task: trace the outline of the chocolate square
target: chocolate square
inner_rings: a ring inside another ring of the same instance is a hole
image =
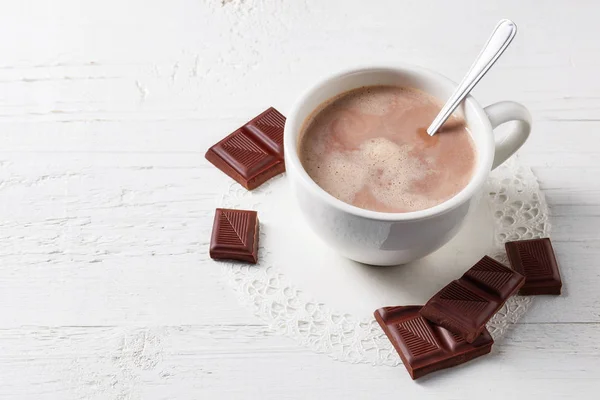
[[[255,264],[258,260],[259,223],[256,211],[224,209],[217,208],[215,214],[210,246],[210,257],[214,259],[224,259],[244,261]]]
[[[507,242],[505,246],[510,263],[514,270],[525,276],[525,283],[520,289],[519,294],[524,295],[541,295],[545,294],[556,295],[561,295],[562,282],[558,266],[551,242],[549,238],[527,240]]]
[[[249,190],[256,188],[269,179],[285,171],[283,143],[283,132],[286,118],[273,108],[269,108],[258,116],[210,148],[205,155],[206,159]]]
[[[472,343],[468,343],[464,339],[440,326],[431,323],[420,315],[421,306],[405,306],[403,307],[385,307],[375,311],[374,316],[400,356],[412,379],[417,379],[425,375],[438,370],[458,365],[490,352],[494,340],[486,329]]]
[[[523,276],[489,257],[485,256],[465,273],[460,279],[452,281],[432,297],[421,310],[421,315],[433,323],[438,324],[462,337],[469,343],[473,342],[485,328],[486,323],[523,284],[525,280]]]

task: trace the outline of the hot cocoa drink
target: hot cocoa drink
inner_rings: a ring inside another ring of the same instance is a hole
[[[299,156],[304,168],[311,178],[324,190],[340,200],[361,208],[375,211],[397,213],[423,210],[447,201],[463,189],[471,179],[477,159],[475,147],[467,127],[461,118],[452,116],[434,137],[427,136],[426,129],[442,107],[442,103],[429,94],[416,89],[392,86],[368,86],[344,93],[324,103],[305,121],[299,144]]]

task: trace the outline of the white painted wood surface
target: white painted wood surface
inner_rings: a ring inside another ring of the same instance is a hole
[[[443,1],[204,0],[4,1],[0,18],[0,399],[215,399],[248,398],[288,399],[383,398],[503,399],[508,398],[596,398],[600,383],[600,110],[599,2],[591,1]],[[298,94],[315,79],[351,65],[399,61],[418,63],[459,80],[499,18],[513,18],[521,29],[512,46],[474,92],[483,104],[508,98],[530,107],[535,121],[532,138],[521,153],[539,177],[553,211],[553,237],[565,284],[564,296],[538,299],[523,320],[496,346],[491,356],[413,383],[403,369],[344,364],[313,353],[273,333],[236,302],[216,265],[208,261],[207,248],[214,206],[228,179],[202,159],[209,145],[271,104],[285,113]]]

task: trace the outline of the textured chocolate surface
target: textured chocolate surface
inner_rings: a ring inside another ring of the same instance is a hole
[[[216,209],[210,246],[210,257],[214,259],[224,259],[244,261],[252,263],[256,263],[258,259],[257,255],[258,243],[259,223],[256,211],[224,209]]]
[[[375,311],[374,316],[399,354],[412,379],[416,379],[434,371],[458,365],[490,352],[493,341],[488,331],[484,330],[473,343],[469,343],[459,336],[440,326],[432,324],[420,315],[421,306],[406,306],[402,307],[385,307]]]
[[[438,324],[459,335],[470,343],[476,340],[481,333],[485,329],[485,325],[494,314],[499,310],[509,297],[516,293],[526,280],[523,276],[489,257],[485,256],[459,279],[451,282],[432,297],[421,310],[421,315],[433,323]]]
[[[505,243],[506,251],[512,268],[516,271],[525,276],[525,283],[518,292],[522,295],[537,295],[550,294],[557,295],[561,294],[562,282],[558,266],[551,242],[549,238],[536,239],[510,242]]]
[[[231,134],[210,148],[205,155],[206,159],[249,190],[256,188],[269,179],[285,171],[283,143],[283,132],[286,118],[275,109],[271,107]]]

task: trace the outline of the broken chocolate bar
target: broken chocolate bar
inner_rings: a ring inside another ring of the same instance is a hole
[[[283,132],[286,118],[275,109],[271,107],[240,128],[229,135],[209,149],[205,156],[207,160],[249,190],[256,188],[271,178],[285,171],[283,141]]]
[[[549,238],[537,239],[509,242],[508,241],[505,245],[510,264],[514,270],[525,276],[525,283],[518,292],[522,295],[539,295],[548,294],[557,295],[561,294],[562,282],[558,266],[551,242]]]
[[[255,264],[258,260],[257,252],[258,246],[259,223],[256,211],[224,209],[216,209],[210,246],[210,257],[214,259],[224,259],[244,261]]]
[[[459,279],[451,282],[432,297],[421,310],[421,315],[433,323],[440,325],[464,338],[469,343],[474,342],[484,329],[487,322],[523,284],[525,280],[523,276],[489,257],[485,256]]]
[[[473,343],[467,343],[464,339],[440,326],[431,323],[422,317],[419,313],[421,306],[406,306],[402,307],[385,307],[375,311],[374,316],[395,348],[413,380],[435,371],[464,363],[491,351],[493,340],[488,331],[484,329]]]

